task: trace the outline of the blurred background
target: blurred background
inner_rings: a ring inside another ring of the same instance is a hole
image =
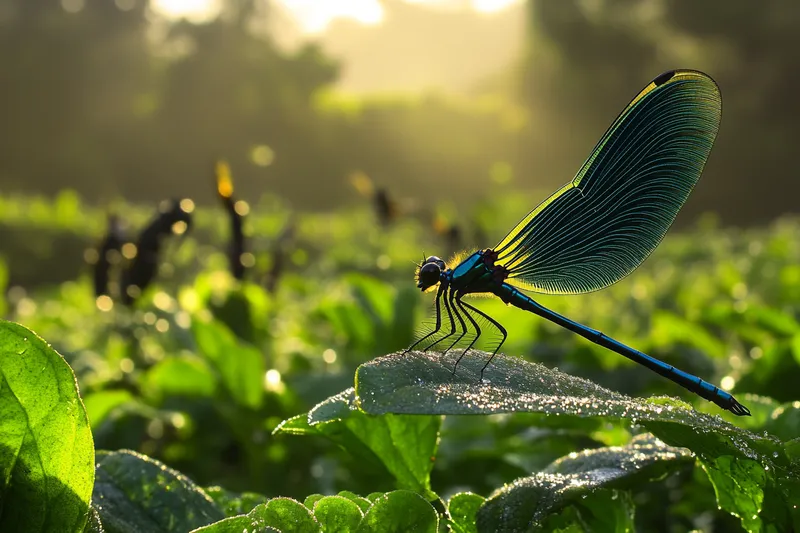
[[[753,225],[797,209],[796,150],[800,57],[797,53],[800,7],[790,0],[732,4],[723,0],[595,0],[551,2],[531,0],[133,0],[0,0],[0,183],[3,191],[52,195],[69,188],[93,204],[118,198],[149,203],[170,195],[191,196],[200,205],[211,203],[214,192],[206,184],[212,160],[227,157],[235,169],[240,193],[253,200],[265,193],[277,194],[302,211],[333,209],[353,199],[347,178],[359,170],[397,195],[472,204],[508,179],[516,189],[546,193],[571,178],[613,118],[648,81],[664,70],[681,67],[706,71],[721,85],[724,103],[722,130],[705,174],[685,210],[684,221],[711,210],[728,224]]]
[[[76,371],[98,449],[133,448],[161,459],[202,483],[296,497],[345,489],[367,495],[392,483],[329,443],[269,436],[280,422],[353,385],[353,371],[361,362],[409,346],[430,314],[431,295],[419,295],[412,277],[423,252],[447,257],[461,249],[492,246],[543,198],[572,178],[617,113],[655,76],[670,68],[705,70],[720,84],[723,97],[722,127],[704,173],[666,240],[633,275],[605,291],[575,297],[542,297],[542,304],[732,391],[751,409],[766,405],[750,426],[757,430],[775,406],[796,400],[800,374],[800,241],[796,144],[800,136],[800,3],[793,1],[663,0],[0,0],[0,316],[19,321],[52,342]],[[563,431],[542,418],[447,418],[433,482],[442,495],[464,487],[484,494],[573,450],[626,442],[618,421],[591,420]],[[478,305],[510,330],[504,352],[545,363],[627,394],[677,394],[716,415],[720,411],[645,369],[500,301],[482,300]],[[709,508],[725,532],[733,519],[717,510],[712,487],[689,472],[681,482],[636,496],[655,531],[665,522],[667,492],[676,503],[692,491],[702,494],[671,518],[689,530]]]

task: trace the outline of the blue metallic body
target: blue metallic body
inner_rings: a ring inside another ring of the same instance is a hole
[[[543,306],[513,286],[499,279],[497,275],[497,267],[492,266],[490,249],[472,254],[453,269],[444,270],[440,277],[440,284],[458,301],[463,295],[480,292],[489,292],[502,299],[505,303],[533,313],[644,366],[705,399],[737,414],[749,414],[746,408],[740,404],[731,394],[704,380],[628,346],[596,330],[569,319]]]

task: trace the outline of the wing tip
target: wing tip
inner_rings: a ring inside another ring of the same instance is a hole
[[[662,73],[654,79],[652,83],[656,86],[660,86],[662,85],[671,79],[676,75],[677,71],[673,70]]]

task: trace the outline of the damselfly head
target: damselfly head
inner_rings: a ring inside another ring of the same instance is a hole
[[[417,272],[417,287],[421,289],[423,292],[438,284],[440,280],[441,274],[446,268],[445,262],[441,258],[434,256],[430,256],[421,264]]]

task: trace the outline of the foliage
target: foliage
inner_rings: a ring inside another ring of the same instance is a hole
[[[528,1],[527,48],[512,66],[496,59],[490,48],[479,54],[495,63],[496,72],[456,95],[427,92],[421,95],[350,98],[333,90],[340,72],[348,67],[311,42],[290,50],[279,47],[270,31],[282,23],[266,0],[221,1],[222,15],[202,24],[164,21],[148,10],[149,2],[89,0],[71,3],[3,0],[0,18],[0,138],[0,178],[6,190],[55,196],[66,183],[94,202],[110,202],[120,196],[136,202],[158,202],[165,196],[192,196],[202,206],[213,200],[208,168],[217,157],[229,158],[248,198],[276,190],[301,209],[331,208],[354,199],[345,179],[353,172],[364,171],[400,196],[473,203],[494,190],[493,169],[507,168],[506,177],[525,176],[524,186],[552,189],[572,177],[606,127],[634,94],[663,70],[686,67],[705,70],[721,84],[724,106],[722,129],[701,185],[686,210],[694,214],[712,209],[729,222],[744,224],[771,220],[775,214],[794,211],[794,183],[784,177],[794,162],[793,139],[798,138],[797,104],[793,92],[800,71],[794,45],[799,12],[792,2],[773,0],[732,7],[724,0],[701,2],[655,2],[642,0]],[[417,27],[376,30],[365,42],[342,27],[339,41],[373,56],[372,38],[401,51],[412,75],[441,52],[421,48],[447,40],[449,49],[460,48],[462,56],[439,59],[454,73],[474,70],[477,60],[466,52],[478,43],[470,34],[482,30],[466,17],[397,1],[384,3],[389,17]],[[391,80],[401,68],[393,64],[374,65],[373,77]]]
[[[6,252],[11,286],[4,296],[9,318],[26,326],[3,322],[0,337],[1,400],[5,478],[0,523],[10,525],[36,517],[43,525],[68,513],[75,530],[108,531],[240,531],[246,527],[264,531],[432,531],[446,527],[461,532],[541,529],[545,531],[683,531],[711,527],[727,531],[788,531],[799,526],[800,407],[797,403],[800,280],[798,222],[786,219],[766,229],[733,232],[702,224],[687,234],[671,234],[640,269],[608,290],[583,296],[540,298],[543,304],[708,380],[732,388],[754,416],[740,419],[603,349],[492,299],[475,303],[506,326],[510,338],[478,384],[478,371],[489,355],[477,350],[466,355],[452,375],[453,354],[394,353],[410,344],[430,302],[414,288],[411,274],[421,252],[448,246],[423,225],[407,216],[382,229],[364,209],[290,218],[278,203],[270,213],[259,203],[247,223],[260,230],[252,248],[258,260],[244,283],[235,283],[225,271],[219,212],[198,210],[196,231],[168,253],[158,282],[131,309],[120,304],[101,312],[86,274],[59,285],[18,286],[18,251]],[[92,242],[88,220],[103,221],[102,212],[90,209],[29,211],[37,200],[25,199],[3,219],[16,227],[48,226]],[[480,216],[485,227],[507,227],[530,200],[518,197],[488,199]],[[274,259],[269,243],[291,223],[297,227],[287,249],[288,261],[274,292],[259,283]],[[147,221],[149,210],[126,205],[132,220]],[[31,470],[32,449],[42,458]],[[59,355],[36,335],[52,341]],[[30,423],[46,412],[46,423]]]

